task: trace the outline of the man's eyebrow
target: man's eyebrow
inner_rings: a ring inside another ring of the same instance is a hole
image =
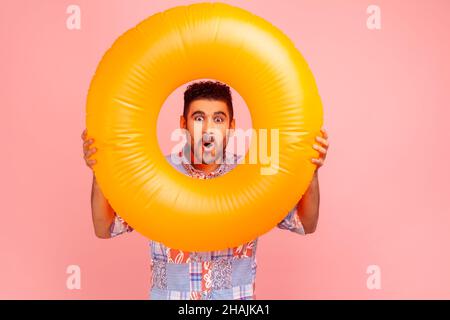
[[[216,115],[217,114],[221,114],[226,117],[227,117],[226,113],[225,113],[222,111],[218,111],[213,113]]]
[[[200,115],[204,115],[204,112],[199,110],[196,111],[191,114],[191,116]]]

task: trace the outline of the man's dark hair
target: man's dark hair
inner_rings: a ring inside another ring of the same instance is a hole
[[[230,123],[233,118],[233,109],[232,98],[231,94],[230,87],[218,81],[199,81],[193,83],[188,86],[184,93],[184,105],[183,116],[187,119],[189,108],[191,102],[198,99],[202,99],[219,100],[225,102],[227,105],[230,116]]]

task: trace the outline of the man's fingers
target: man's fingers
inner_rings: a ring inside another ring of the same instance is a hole
[[[321,159],[312,158],[311,161],[316,164],[320,166],[323,165],[323,160]]]
[[[321,129],[321,131],[323,135],[323,136],[326,140],[328,137],[328,136],[327,132],[323,129]]]
[[[315,145],[314,143],[313,148],[319,151],[320,153],[325,154],[326,154],[327,150],[326,152],[326,149],[316,144]]]
[[[327,149],[329,145],[329,142],[325,139],[319,136],[317,136],[316,139],[318,141]]]
[[[92,149],[88,149],[85,153],[85,158],[89,158],[91,155],[97,151],[96,148],[90,148]]]
[[[86,140],[83,144],[83,148],[85,149],[89,147],[88,146],[92,144],[94,142],[93,139],[88,139],[90,140]]]
[[[92,166],[96,164],[97,163],[96,159],[87,159],[98,150],[95,147],[93,148],[88,147],[93,143],[94,143],[94,139],[90,138],[89,140],[87,137],[87,129],[84,129],[81,136],[84,142],[83,143],[83,148],[84,158],[87,166],[91,168],[92,170]]]

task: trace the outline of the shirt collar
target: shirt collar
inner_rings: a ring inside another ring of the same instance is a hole
[[[236,156],[225,152],[224,157],[222,163],[214,170],[208,173],[205,172],[201,170],[196,169],[186,158],[184,154],[180,151],[179,155],[181,158],[181,163],[190,176],[202,179],[206,179],[215,177],[220,175],[224,173],[229,165],[226,161],[230,156],[235,158],[233,159],[236,160]]]

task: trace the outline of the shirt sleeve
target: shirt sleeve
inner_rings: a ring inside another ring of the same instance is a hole
[[[278,228],[288,230],[296,233],[301,235],[305,235],[305,232],[302,224],[298,215],[298,210],[297,205],[296,205],[281,222],[280,221],[277,225]]]
[[[111,238],[115,237],[124,233],[130,232],[133,231],[133,228],[127,224],[125,220],[115,213],[115,217],[110,227],[110,234]]]

